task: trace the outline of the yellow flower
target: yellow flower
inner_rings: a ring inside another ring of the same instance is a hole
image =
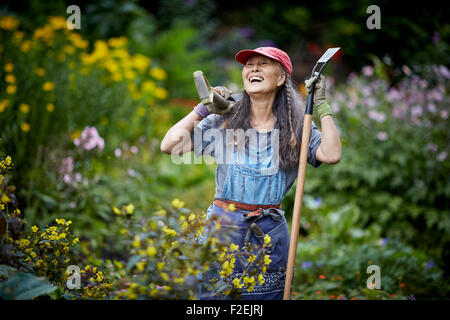
[[[179,200],[178,198],[174,198],[172,201],[172,204],[175,208],[180,209],[184,207],[184,202]]]
[[[129,214],[133,214],[135,208],[133,204],[128,204],[125,208],[127,213]]]
[[[30,124],[25,122],[26,123],[21,123],[21,126],[20,127],[23,132],[27,132],[30,131]]]
[[[165,227],[162,229],[167,235],[172,236],[176,236],[176,234],[177,234],[175,230]]]
[[[236,210],[235,204],[231,203],[230,205],[229,203],[228,209],[233,212]]]
[[[233,243],[230,245],[230,251],[235,251],[239,249],[239,245],[237,245]]]
[[[155,256],[157,252],[156,248],[152,246],[148,246],[150,247],[147,247],[147,254],[151,257]]]
[[[88,41],[84,40],[81,35],[75,32],[71,32],[67,35],[69,39],[76,48],[84,49],[88,47]]]
[[[271,238],[267,233],[264,237],[264,244],[269,244],[271,242]]]
[[[55,104],[50,103],[48,104],[47,104],[46,108],[48,112],[53,112],[55,108],[54,105]]]
[[[113,212],[117,215],[121,215],[121,211],[116,207],[113,207]]]
[[[31,226],[33,227],[31,228],[33,233],[36,233],[37,232],[39,228],[38,227],[34,225],[35,226]]]
[[[44,91],[50,91],[54,90],[54,83],[50,81],[46,81],[43,85],[42,87]]]
[[[11,30],[17,28],[17,27],[20,23],[20,21],[15,18],[11,16],[5,16],[0,19],[0,28],[1,28],[5,30]]]
[[[29,112],[30,108],[28,104],[22,103],[19,108],[21,112],[23,112],[25,114]]]
[[[31,41],[27,40],[25,41],[21,44],[20,50],[25,53],[28,52],[31,46]]]
[[[45,75],[45,69],[41,68],[37,68],[34,70],[37,75],[41,77]]]
[[[168,281],[169,279],[167,274],[163,272],[163,273],[160,274],[162,279],[165,281]]]
[[[5,100],[0,101],[0,112],[3,112],[9,104],[9,100],[3,99]]]
[[[140,247],[141,243],[140,242],[140,238],[137,234],[134,239],[134,242],[132,243],[133,247],[137,248]]]
[[[163,269],[165,264],[163,263],[165,262],[158,262],[156,266],[157,270],[160,271]]]
[[[258,277],[258,281],[260,284],[264,284],[265,283],[264,276],[261,274],[259,274]]]
[[[254,262],[256,260],[256,256],[252,254],[251,254],[248,259],[247,261],[250,263]]]
[[[150,70],[150,75],[154,78],[158,80],[163,80],[167,78],[167,73],[161,68],[155,67]]]
[[[166,89],[162,88],[159,88],[159,87],[155,89],[154,92],[155,97],[162,100],[163,99],[165,99],[168,95],[168,93]]]
[[[5,82],[10,83],[15,83],[16,80],[14,75],[12,74],[7,74],[5,77]]]
[[[10,94],[15,94],[17,91],[17,87],[14,85],[8,85],[6,89],[7,93]]]
[[[184,283],[184,279],[182,278],[175,278],[174,281],[174,283],[183,284]]]
[[[244,278],[244,282],[246,286],[250,286],[255,284],[256,281],[254,277],[253,276],[251,277],[245,276]]]
[[[123,235],[127,234],[128,230],[124,228],[125,229],[121,229],[120,232],[122,235]]]
[[[52,27],[56,30],[60,29],[64,29],[67,28],[67,23],[65,18],[60,16],[52,16],[50,17],[49,18],[49,22]]]
[[[4,70],[7,72],[12,72],[14,70],[14,66],[12,62],[9,62],[5,65]]]
[[[72,244],[75,244],[79,242],[79,238],[78,237],[74,239],[73,238]]]
[[[265,255],[264,257],[264,261],[265,265],[268,265],[273,261],[271,260],[269,255]]]
[[[121,37],[117,38],[111,38],[108,40],[108,44],[110,47],[117,48],[123,47],[126,44],[127,40],[125,37]]]
[[[239,289],[243,288],[243,284],[241,282],[239,278],[234,278],[233,281],[232,281],[235,288]]]
[[[144,272],[145,262],[137,262],[136,265],[137,269],[142,272],[143,270]]]
[[[135,54],[133,57],[132,62],[133,65],[137,70],[144,71],[148,68],[151,62],[151,59],[143,55],[139,54]]]

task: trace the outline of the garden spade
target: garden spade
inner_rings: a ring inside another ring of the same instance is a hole
[[[307,156],[309,142],[312,122],[314,92],[315,82],[314,82],[308,96],[304,119],[299,162],[298,172],[295,196],[290,240],[286,275],[283,299],[288,300],[290,299],[292,279],[293,279],[293,272],[297,250],[302,205],[305,179],[306,174]],[[319,59],[312,70],[311,77],[313,77],[316,70],[319,66],[321,64],[316,80],[316,81],[331,58],[341,48],[329,48]]]

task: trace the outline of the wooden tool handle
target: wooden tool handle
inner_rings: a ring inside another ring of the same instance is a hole
[[[295,196],[291,231],[289,247],[287,268],[284,291],[283,300],[290,300],[291,287],[293,276],[293,271],[295,263],[297,248],[300,225],[300,221],[303,198],[306,170],[308,150],[309,145],[312,121],[312,114],[305,114],[304,119],[300,154],[298,172]]]

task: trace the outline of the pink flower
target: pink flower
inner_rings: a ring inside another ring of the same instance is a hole
[[[444,65],[440,65],[439,68],[439,70],[443,77],[448,78],[446,79],[450,79],[450,72],[446,66]]]
[[[448,117],[448,111],[446,110],[441,110],[440,115],[442,119],[446,120]]]
[[[378,112],[374,110],[370,110],[368,113],[369,118],[375,121],[380,122],[384,122],[386,118],[386,115],[382,112]]]
[[[417,106],[414,106],[411,110],[411,114],[412,116],[417,117],[421,116],[423,111],[421,106],[415,105]]]
[[[116,148],[114,151],[114,153],[117,158],[121,156],[122,154],[122,152],[120,148]]]
[[[438,146],[436,144],[432,143],[428,143],[425,148],[426,151],[430,150],[434,152],[436,152],[438,150]]]
[[[408,75],[411,75],[411,70],[408,66],[404,65],[402,66],[402,70],[406,75],[410,76]]]
[[[74,144],[79,147],[85,150],[91,150],[97,147],[100,151],[104,149],[104,139],[100,137],[96,128],[94,127],[85,127],[80,137],[74,140]]]
[[[134,177],[136,175],[134,170],[130,168],[129,170],[128,168],[128,175],[132,177]]]
[[[138,152],[138,148],[135,146],[131,146],[130,148],[130,152],[134,154],[136,154]]]
[[[388,134],[384,131],[380,131],[382,132],[378,132],[377,137],[380,141],[384,141],[388,139]]]
[[[429,112],[434,113],[436,110],[436,105],[433,103],[428,103],[427,105],[427,109]]]
[[[373,75],[374,71],[372,66],[364,66],[362,69],[363,74],[368,77]]]
[[[444,151],[442,152],[437,155],[437,159],[442,162],[443,161],[447,158],[447,152]]]

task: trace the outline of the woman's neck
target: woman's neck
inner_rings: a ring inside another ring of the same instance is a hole
[[[268,96],[250,96],[251,102],[251,106],[250,123],[254,129],[263,129],[270,130],[274,127],[275,123],[275,117],[272,110],[273,103],[275,99],[275,94]]]

